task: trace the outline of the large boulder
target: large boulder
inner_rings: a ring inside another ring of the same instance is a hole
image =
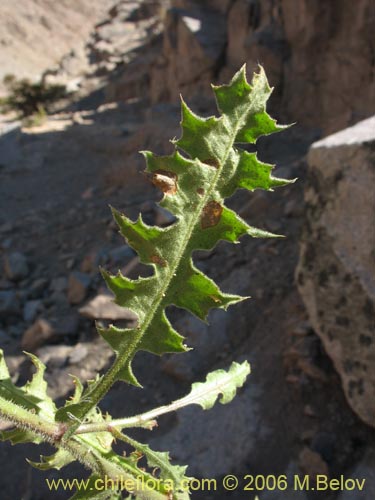
[[[230,78],[234,71],[240,67],[246,62],[250,73],[257,68],[259,63],[265,67],[268,79],[275,88],[275,92],[279,94],[282,90],[282,83],[284,77],[284,63],[289,54],[290,50],[286,42],[283,30],[283,22],[281,5],[276,8],[272,0],[254,1],[246,2],[242,0],[235,0],[228,14],[228,41],[226,53],[226,66],[222,72],[222,80]]]
[[[290,51],[288,59],[284,63],[284,80],[283,100],[287,105],[292,120],[322,128],[327,133],[332,133],[369,116],[375,105],[375,78],[373,57],[375,20],[374,15],[374,3],[370,0],[359,1],[343,0],[338,4],[334,2],[301,0],[297,3],[293,0],[280,0],[283,14],[285,38]]]
[[[297,283],[314,328],[320,337],[340,376],[348,402],[361,419],[371,426],[375,426],[375,317],[374,313],[375,291],[374,281],[375,217],[375,116],[311,145],[308,156],[309,180],[305,191],[306,209],[306,222],[301,244],[299,264],[297,270]]]
[[[197,100],[205,113],[207,106],[206,98],[212,99],[210,83],[226,83],[243,64],[247,63],[249,75],[262,64],[271,84],[275,89],[271,103],[274,109],[273,115],[284,123],[295,122],[331,133],[368,117],[375,105],[374,38],[375,20],[372,0],[357,2],[342,0],[339,9],[335,2],[302,0],[298,2],[294,0],[171,0],[161,3],[158,16],[154,16],[155,8],[148,11],[151,18],[134,21],[134,14],[124,19],[123,10],[113,9],[109,20],[97,27],[91,45],[91,54],[102,69],[108,72],[116,68],[105,91],[107,101],[148,97],[153,104],[178,101],[180,92],[189,103]],[[119,2],[123,9],[129,9],[134,2]]]

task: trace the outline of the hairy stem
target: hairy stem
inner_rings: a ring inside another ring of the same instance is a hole
[[[223,374],[222,370],[208,374],[206,382],[194,384],[189,394],[167,405],[162,406],[132,417],[114,419],[109,422],[100,422],[86,423],[79,426],[74,434],[82,434],[96,432],[107,432],[115,433],[126,428],[142,427],[150,430],[157,425],[156,419],[160,416],[170,412],[176,411],[189,405],[196,404],[200,405],[204,408],[204,401],[212,398],[216,399],[220,394],[224,394],[228,388],[232,388],[235,383],[237,372],[231,371],[237,363],[233,363],[231,369],[227,372]],[[250,372],[250,366],[245,362],[242,366],[237,365],[240,369],[239,374],[242,370],[246,375]]]
[[[12,423],[17,427],[25,430],[29,430],[45,440],[54,443],[61,435],[61,424],[57,424],[52,422],[48,422],[42,419],[36,414],[4,398],[0,397],[0,417],[7,421]]]
[[[119,480],[127,486],[127,491],[136,494],[138,498],[153,500],[166,500],[166,495],[149,488],[147,488],[146,482],[140,483],[135,476],[125,471],[123,466],[112,461],[104,457],[102,453],[91,446],[82,439],[76,436],[68,440],[61,439],[66,429],[64,425],[46,421],[35,414],[5,399],[0,397],[0,417],[17,427],[31,432],[35,437],[51,444],[57,448],[66,450],[88,469],[105,479],[109,479],[118,482]]]

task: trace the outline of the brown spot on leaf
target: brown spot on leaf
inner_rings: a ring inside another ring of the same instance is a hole
[[[163,258],[156,254],[155,254],[151,256],[150,259],[153,263],[161,266],[164,267],[168,264],[167,263]]]
[[[219,161],[215,158],[210,158],[205,160],[204,160],[203,164],[204,163],[217,169],[218,167],[219,169],[220,165]]]
[[[204,229],[215,226],[219,223],[223,209],[223,208],[218,202],[214,201],[209,201],[203,209],[201,219],[201,225],[202,229]]]
[[[154,185],[160,189],[166,194],[171,195],[175,194],[177,191],[177,175],[172,172],[160,169],[153,172],[151,180]]]
[[[205,192],[203,188],[199,188],[198,187],[197,192],[200,196],[203,196]]]

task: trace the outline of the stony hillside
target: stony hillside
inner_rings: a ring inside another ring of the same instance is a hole
[[[206,94],[209,81],[226,79],[245,62],[252,71],[260,63],[266,67],[271,83],[275,86],[274,105],[280,115],[302,124],[322,130],[326,133],[338,130],[369,116],[375,110],[375,76],[374,55],[375,3],[371,0],[362,0],[358,2],[343,0],[333,2],[300,0],[206,0],[202,1],[186,0],[171,0],[172,8],[167,12],[161,54],[149,70],[150,94],[153,102],[164,100],[175,101],[180,92],[190,96]]]
[[[19,77],[37,78],[45,70],[56,64],[62,56],[71,51],[78,51],[97,21],[102,18],[115,0],[25,0],[18,2],[11,0],[1,0],[0,5],[0,39],[1,55],[0,82],[6,74],[13,74]]]

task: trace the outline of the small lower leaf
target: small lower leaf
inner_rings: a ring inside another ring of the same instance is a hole
[[[41,470],[48,470],[53,468],[59,470],[70,463],[76,460],[68,451],[63,449],[59,449],[56,453],[50,456],[46,456],[40,455],[40,462],[35,462],[27,459],[28,463],[34,467]]]
[[[205,382],[193,384],[191,391],[187,396],[178,401],[179,407],[186,406],[192,404],[198,404],[205,410],[209,409],[213,407],[218,398],[221,404],[226,404],[232,401],[236,394],[238,388],[241,388],[250,372],[250,364],[246,361],[241,364],[233,362],[228,372],[220,369],[208,374]]]

